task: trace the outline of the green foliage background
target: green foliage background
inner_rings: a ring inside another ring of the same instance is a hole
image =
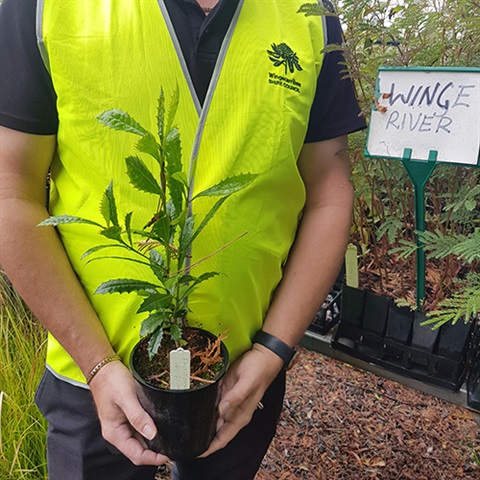
[[[480,28],[480,3],[476,0],[409,0],[401,1],[359,0],[345,0],[335,2],[345,30],[345,52],[349,71],[355,82],[363,112],[368,117],[371,105],[378,66],[480,66],[480,43],[478,39]],[[44,442],[46,425],[33,403],[33,393],[40,376],[44,361],[45,347],[45,333],[33,320],[30,313],[2,276],[0,287],[0,329],[1,339],[0,360],[0,480],[47,480]],[[359,248],[363,271],[376,270],[381,287],[394,293],[407,293],[408,275],[400,280],[404,285],[389,287],[389,257],[394,257],[393,267],[404,267],[394,262],[412,262],[411,257],[401,258],[399,251],[387,256],[390,250],[403,246],[408,249],[413,241],[413,191],[400,162],[367,161],[363,156],[365,131],[352,136],[353,179],[356,189],[355,217],[352,239]],[[464,291],[479,282],[474,273],[480,266],[474,250],[468,246],[479,226],[480,169],[444,167],[436,170],[428,186],[428,230],[438,235],[432,244],[432,261],[445,263],[439,266],[445,272],[439,280],[439,298],[447,298],[451,291],[447,280],[456,279],[464,284]],[[463,238],[474,258],[458,260],[460,254],[450,252],[446,257],[435,259],[438,254],[438,244],[449,238]],[[306,2],[301,13],[316,15],[321,11],[315,2]],[[458,298],[453,296],[459,310]]]
[[[421,0],[387,1],[345,0],[336,3],[345,31],[346,42],[344,46],[348,69],[355,82],[362,109],[368,120],[373,98],[378,66],[417,66],[436,67],[445,66],[480,67],[480,44],[477,39],[480,28],[480,3],[476,0]],[[479,275],[475,273],[480,271],[480,241],[478,231],[480,223],[480,169],[439,165],[426,185],[426,234],[427,268],[431,273],[427,280],[427,293],[424,306],[433,318],[442,322],[472,318],[480,308]],[[363,280],[368,287],[373,286],[377,293],[388,294],[408,305],[415,305],[415,227],[413,196],[413,188],[401,162],[365,159],[363,155],[366,131],[352,135],[353,179],[356,195],[352,240],[359,250]]]

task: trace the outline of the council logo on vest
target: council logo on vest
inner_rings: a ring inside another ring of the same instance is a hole
[[[272,42],[271,46],[271,50],[267,49],[268,56],[274,67],[284,67],[284,75],[293,74],[297,71],[302,71],[303,69],[300,64],[297,54],[285,43],[276,44]],[[275,85],[300,93],[301,84],[294,79],[279,75],[275,73],[269,72],[269,83]]]

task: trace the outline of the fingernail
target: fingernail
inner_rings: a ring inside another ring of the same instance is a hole
[[[153,439],[155,435],[155,431],[154,430],[149,424],[145,425],[142,431],[142,435],[149,440],[151,440]]]

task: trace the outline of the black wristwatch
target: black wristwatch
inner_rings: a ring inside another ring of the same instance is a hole
[[[253,343],[257,343],[267,348],[273,352],[277,355],[283,360],[285,369],[289,369],[288,368],[296,352],[294,348],[292,348],[287,344],[281,340],[274,336],[262,330],[259,330],[253,339]]]

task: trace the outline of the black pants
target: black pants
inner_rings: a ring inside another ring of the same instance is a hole
[[[153,480],[157,469],[149,466],[136,467],[127,458],[103,439],[98,419],[90,391],[67,383],[58,379],[46,369],[35,395],[35,401],[40,410],[49,423],[47,438],[48,471],[50,480]],[[255,475],[275,433],[276,426],[282,407],[285,388],[285,376],[282,372],[267,391],[262,401],[264,408],[256,411],[252,420],[225,448],[205,458],[175,464],[172,473],[173,480],[252,480]]]

